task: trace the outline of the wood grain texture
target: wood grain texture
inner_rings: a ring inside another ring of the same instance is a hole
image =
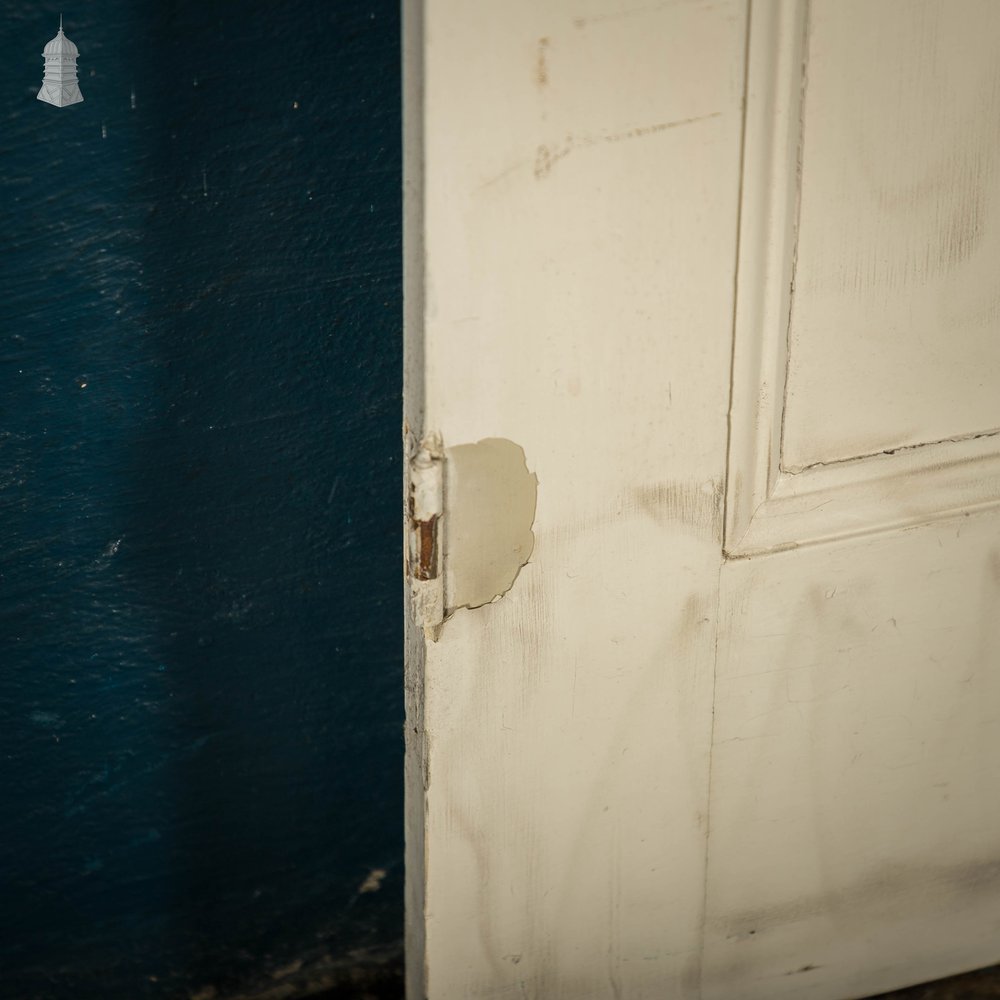
[[[521,446],[538,483],[534,552],[507,595],[484,608],[457,611],[426,650],[423,690],[430,776],[424,800],[425,909],[410,913],[411,932],[426,931],[425,952],[411,946],[411,962],[426,962],[428,996],[438,1000],[493,996],[564,998],[695,995],[702,911],[712,674],[725,452],[745,23],[742,3],[657,5],[641,10],[609,2],[486,5],[431,0],[425,3],[424,178],[426,429],[440,430],[446,446],[499,435]]]
[[[410,810],[424,837],[420,909],[409,910],[411,950],[430,1000],[491,996],[655,1000],[856,997],[994,961],[1000,815],[990,793],[1000,754],[998,659],[997,453],[994,439],[945,440],[803,469],[781,468],[781,442],[800,168],[810,8],[799,1],[745,4],[512,3],[498,8],[425,0],[423,127],[424,431],[441,431],[446,445],[500,435],[520,445],[539,482],[534,551],[509,592],[491,605],[456,613],[422,652],[424,782]]]
[[[763,558],[729,562],[723,571],[712,790],[705,993],[706,998],[852,998],[986,964],[996,955],[996,927],[1000,918],[1000,803],[993,791],[1000,760],[1000,627],[995,611],[1000,594],[1000,542],[996,514],[984,513],[858,540],[850,540]]]

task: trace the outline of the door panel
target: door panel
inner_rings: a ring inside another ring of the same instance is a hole
[[[1000,759],[1000,630],[994,623],[1000,567],[996,505],[1000,498],[998,293],[992,205],[1000,201],[995,105],[1000,21],[993,5],[892,4],[814,2],[754,5],[750,33],[726,550],[721,587],[712,770],[704,988],[706,997],[855,997],[992,961],[998,923],[996,839],[1000,818],[991,789]]]
[[[1000,287],[996,279],[1000,248],[1000,61],[1000,7],[988,0],[867,3],[862,0],[812,0],[807,11],[808,30],[801,62],[800,164],[782,463],[789,470],[1000,429],[1000,396],[988,373],[1000,370]]]
[[[705,997],[857,997],[994,961],[1000,918],[1000,857],[997,852],[1000,806],[995,787],[1000,760],[1000,624],[995,613],[1000,587],[1000,542],[995,515],[957,519],[760,558],[729,561],[723,573],[710,818]]]
[[[934,185],[915,193],[922,215],[888,200],[889,181],[872,175],[897,176],[896,158],[903,133],[910,147],[928,146],[920,157],[910,150],[911,174],[941,160],[937,134],[928,138],[914,100],[930,115],[922,90],[900,96],[898,81],[924,72],[943,76],[965,59],[964,78],[999,80],[994,66],[966,36],[986,35],[1000,42],[996,7],[970,4],[958,28],[939,25],[940,4],[905,5],[923,16],[903,17],[894,5],[786,2],[756,5],[750,32],[726,534],[727,554],[741,556],[924,521],[928,518],[992,506],[1000,500],[1000,398],[995,381],[1000,368],[1000,289],[994,277],[999,252],[986,211],[976,225],[976,248],[947,268],[859,286],[844,276],[870,266],[910,275],[914,256],[946,241],[953,217],[932,206],[959,196],[967,177],[944,164]],[[999,133],[978,118],[980,129],[966,129],[968,156],[988,164],[974,180],[976,203],[1000,203],[1000,174],[988,168]],[[879,56],[852,48],[843,36],[884,40],[891,24],[896,40]],[[885,136],[869,123],[867,138],[856,130],[875,113],[885,119]],[[858,77],[881,96],[874,103],[857,90]],[[883,87],[870,82],[879,71],[885,75]]]

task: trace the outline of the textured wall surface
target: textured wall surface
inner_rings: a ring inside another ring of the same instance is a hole
[[[398,495],[400,268],[398,10],[393,2],[102,0],[64,11],[66,35],[78,45],[82,104],[60,110],[37,101],[44,43],[56,33],[59,7],[1,0],[4,35],[0,88],[0,801],[0,995],[13,998],[224,997],[330,972],[350,949],[391,949],[402,933],[402,779]]]

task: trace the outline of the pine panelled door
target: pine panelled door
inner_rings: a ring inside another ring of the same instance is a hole
[[[990,0],[717,0],[696,2],[422,0],[405,8],[407,410],[415,537],[438,537],[411,566],[408,810],[409,999],[847,1000],[989,964],[1000,958],[1000,80],[1000,6]],[[484,538],[454,527],[502,504]],[[494,462],[499,440],[523,458]],[[491,586],[470,601],[469,574]]]

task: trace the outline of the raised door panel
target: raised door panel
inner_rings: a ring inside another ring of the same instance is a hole
[[[875,4],[862,0],[814,0],[809,9],[797,231],[790,323],[782,465],[790,470],[1000,429],[1000,397],[989,374],[1000,369],[1000,64],[1000,6],[990,0],[952,2],[897,0]]]
[[[1000,398],[994,388],[1000,365],[1000,169],[1000,62],[1000,6],[969,0],[955,4],[816,0],[763,5],[755,11],[750,42],[726,549],[734,557],[873,531],[995,503],[1000,495]]]
[[[1000,759],[1000,621],[995,611],[1000,594],[1000,536],[996,514],[981,514],[751,559],[730,560],[723,569],[713,740],[703,1000],[840,1000],[861,997],[995,963],[1000,925],[1000,797],[995,793]]]

